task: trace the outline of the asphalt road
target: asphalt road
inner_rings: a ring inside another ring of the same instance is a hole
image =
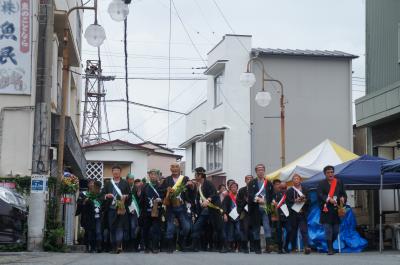
[[[261,254],[263,255],[234,253],[226,254],[204,252],[196,253],[178,253],[169,254],[163,253],[157,254],[131,253],[111,254],[105,253],[97,254],[75,253],[31,253],[27,252],[13,253],[0,253],[0,264],[19,264],[27,265],[31,264],[40,265],[58,265],[77,264],[82,265],[115,264],[122,265],[124,264],[135,265],[209,265],[216,264],[221,265],[225,264],[234,265],[256,265],[265,264],[282,265],[286,264],[291,265],[318,265],[322,264],[343,265],[392,265],[400,265],[400,251],[396,252],[385,252],[383,255],[376,252],[370,252],[354,254],[338,254],[331,256],[316,253],[306,256],[303,254],[290,254],[286,255],[270,254]]]

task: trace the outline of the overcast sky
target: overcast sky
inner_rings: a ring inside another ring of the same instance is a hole
[[[365,0],[359,0],[219,0],[173,0],[176,8],[172,7],[171,60],[171,77],[203,77],[203,69],[197,69],[205,66],[202,58],[206,59],[207,52],[226,34],[249,34],[253,36],[253,47],[303,49],[338,50],[358,55],[359,59],[353,60],[353,101],[364,94],[365,58]],[[135,0],[130,6],[130,13],[128,17],[128,73],[130,77],[168,77],[169,9],[170,0]],[[171,81],[170,87],[168,81],[140,80],[129,80],[129,100],[164,108],[168,107],[168,91],[170,91],[170,109],[186,113],[206,98],[206,81]],[[168,127],[168,113],[137,106],[130,106],[130,127],[145,140],[167,144],[171,147],[176,147],[185,140],[185,116],[177,114],[170,114]],[[124,76],[123,23],[112,21],[107,12],[107,7],[111,0],[100,0],[99,5],[99,23],[105,28],[107,39],[101,47],[101,56],[104,75]],[[114,103],[106,103],[110,130],[127,128],[126,104]],[[125,84],[123,79],[105,83],[107,92],[106,99],[125,99]],[[97,50],[83,41],[83,61],[97,58]],[[134,142],[139,140],[127,132],[111,133],[111,139],[122,139]],[[84,12],[84,29],[93,22],[93,12]],[[223,19],[214,2],[218,4],[228,23]],[[105,121],[103,123],[104,131],[106,131]],[[188,34],[195,45],[194,48]]]

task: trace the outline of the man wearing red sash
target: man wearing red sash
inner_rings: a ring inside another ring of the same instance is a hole
[[[339,233],[340,219],[338,213],[338,204],[345,204],[347,199],[347,195],[342,182],[334,177],[334,167],[329,165],[322,169],[327,179],[320,181],[318,188],[318,196],[321,202],[321,209],[320,222],[323,226],[325,231],[325,237],[327,241],[328,255],[334,255],[333,246],[333,242],[337,237]]]
[[[237,244],[241,239],[240,227],[239,216],[237,205],[237,198],[238,184],[235,182],[231,182],[229,186],[229,193],[224,199],[222,203],[222,208],[224,211],[223,219],[224,217],[224,224],[226,228],[227,233],[226,234],[225,242],[225,246],[228,251],[235,252],[236,248],[234,245],[235,241]]]
[[[267,206],[271,204],[272,200],[273,188],[271,181],[268,181],[265,175],[265,165],[261,164],[257,164],[255,168],[256,173],[257,177],[248,183],[248,207],[254,242],[254,250],[256,254],[261,254],[260,235],[260,226],[263,226],[265,240],[266,242],[266,247],[265,249],[268,254],[270,252],[271,236],[271,229],[269,220],[270,218],[267,212]]]
[[[291,228],[290,239],[292,250],[296,248],[296,244],[297,232],[299,228],[302,237],[305,254],[310,254],[311,250],[308,246],[308,230],[307,219],[309,206],[310,202],[307,189],[301,185],[301,175],[295,174],[292,179],[294,185],[288,189],[287,193],[287,204],[290,212],[289,215],[289,220]]]

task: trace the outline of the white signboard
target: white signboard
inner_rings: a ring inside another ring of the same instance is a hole
[[[44,175],[32,175],[31,178],[31,193],[42,193],[46,191],[47,191],[47,182],[48,176]]]
[[[31,62],[32,45],[31,24],[32,4],[36,1],[24,0],[0,0],[0,94],[31,94]]]

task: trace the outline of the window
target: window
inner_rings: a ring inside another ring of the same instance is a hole
[[[192,162],[192,170],[193,172],[196,167],[196,143],[192,143],[191,150],[192,158],[191,156]]]
[[[398,48],[398,63],[400,63],[400,23],[398,23],[398,40],[397,44]]]
[[[223,137],[219,137],[207,142],[206,147],[207,145],[207,170],[210,171],[222,170],[223,160]]]
[[[221,93],[222,86],[224,81],[224,71],[221,72],[221,73],[215,76],[214,81],[214,108],[215,108],[222,104]]]

